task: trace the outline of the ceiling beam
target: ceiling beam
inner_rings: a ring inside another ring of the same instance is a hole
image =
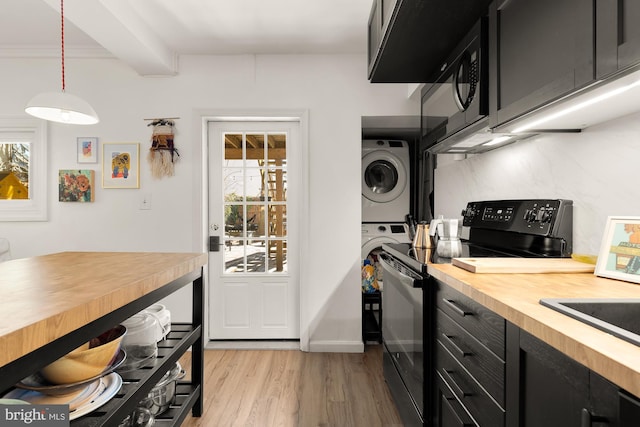
[[[178,66],[177,55],[164,45],[156,35],[138,15],[127,0],[65,0],[64,9],[65,18],[110,52],[116,57],[130,66],[141,76],[172,76],[177,74]],[[59,12],[60,8],[60,0],[42,0],[47,4]]]

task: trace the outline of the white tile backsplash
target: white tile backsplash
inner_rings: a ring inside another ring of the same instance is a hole
[[[458,217],[468,201],[531,198],[560,198],[574,200],[574,234],[573,253],[598,254],[607,216],[631,215],[640,216],[640,114],[634,114],[574,133],[545,134],[459,161],[453,159],[451,155],[439,155],[437,168],[435,172],[435,214],[447,217]]]

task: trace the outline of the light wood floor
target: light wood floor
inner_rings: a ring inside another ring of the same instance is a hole
[[[204,415],[200,418],[187,417],[184,427],[203,426],[309,427],[322,426],[343,426],[348,427],[403,426],[382,374],[382,345],[367,346],[365,353],[307,353],[295,350],[205,350],[204,391]],[[189,367],[189,352],[180,360],[183,367]]]

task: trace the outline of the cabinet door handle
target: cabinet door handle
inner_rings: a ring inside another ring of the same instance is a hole
[[[475,313],[462,309],[456,302],[456,301],[445,298],[443,298],[442,301],[455,312],[461,316],[464,317],[468,315],[472,315]]]
[[[599,423],[604,423],[608,424],[609,422],[608,418],[591,414],[587,408],[582,408],[581,413],[581,427],[592,427],[592,423],[596,422]]]
[[[442,335],[444,338],[449,344],[461,357],[472,356],[473,354],[474,353],[470,352],[464,350],[457,345],[453,340],[454,336],[443,333]]]
[[[616,10],[617,14],[617,21],[618,25],[617,32],[617,45],[620,46],[625,43],[624,34],[625,34],[624,21],[624,0],[617,0]]]
[[[452,375],[456,371],[444,368],[443,367],[443,372],[444,376],[448,379],[448,381],[453,389],[455,389],[454,392],[455,392],[464,398],[464,397],[471,396],[474,394],[470,392],[466,392],[457,384]]]

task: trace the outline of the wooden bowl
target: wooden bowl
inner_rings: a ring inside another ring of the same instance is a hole
[[[122,325],[118,325],[95,338],[69,353],[41,369],[40,373],[44,379],[53,384],[69,384],[79,382],[96,376],[103,372],[111,363],[120,350],[121,342],[126,332],[126,328]]]

